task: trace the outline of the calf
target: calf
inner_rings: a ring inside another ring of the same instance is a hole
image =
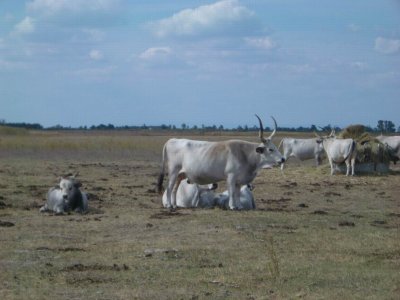
[[[72,210],[78,212],[82,213],[87,212],[88,208],[88,201],[86,193],[82,192],[79,188],[82,186],[80,182],[76,180],[75,176],[70,176],[68,177],[61,177],[59,185],[55,187],[50,188],[47,194],[47,201],[45,205],[40,208],[40,212],[52,211],[58,214],[62,214],[66,211]]]
[[[215,196],[214,192],[217,187],[217,184],[202,185],[194,184],[190,184],[187,180],[183,180],[180,184],[177,191],[176,198],[176,206],[184,208],[198,207],[203,208],[211,208],[215,206]],[[168,207],[167,196],[167,191],[165,191],[162,198],[162,202],[164,207]]]
[[[248,210],[256,209],[256,207],[252,191],[254,187],[250,184],[246,184],[248,185],[243,185],[240,190],[239,205],[239,209]],[[215,202],[216,206],[217,206],[224,209],[228,209],[229,207],[229,195],[227,190],[222,193],[218,195]]]

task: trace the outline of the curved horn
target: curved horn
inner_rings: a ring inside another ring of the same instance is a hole
[[[313,132],[316,137],[319,138],[323,138],[314,130]]]
[[[266,140],[264,137],[264,130],[262,122],[260,118],[256,113],[255,115],[259,121],[259,137],[263,143],[267,141]]]
[[[270,117],[273,119],[274,123],[274,129],[272,133],[270,135],[268,139],[273,139],[271,138],[275,135],[277,128],[277,123],[274,117],[272,116]]]

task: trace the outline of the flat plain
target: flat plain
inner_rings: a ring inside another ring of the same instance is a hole
[[[106,132],[0,132],[0,299],[301,299],[400,299],[400,167],[392,164],[390,174],[359,175],[354,177],[339,175],[331,176],[327,161],[315,168],[312,161],[302,162],[290,159],[283,174],[279,168],[260,171],[254,182],[257,209],[253,211],[229,211],[218,209],[181,209],[171,212],[161,207],[161,196],[156,193],[155,186],[160,168],[162,147],[166,140],[172,136],[149,131],[141,132],[118,131]],[[89,198],[89,212],[85,214],[71,213],[59,216],[49,213],[39,213],[39,209],[44,203],[47,190],[56,184],[60,175],[77,172]],[[239,136],[220,133],[199,133],[193,136],[177,135],[203,140],[222,140],[237,138],[258,142],[257,133],[252,132]],[[292,135],[280,132],[274,141],[277,146],[281,137]],[[219,191],[225,190],[225,183],[221,182]]]

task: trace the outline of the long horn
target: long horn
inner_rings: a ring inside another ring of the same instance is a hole
[[[313,132],[316,137],[319,138],[323,138],[314,130]]]
[[[267,141],[266,140],[264,137],[264,130],[262,122],[260,118],[256,113],[255,115],[259,121],[259,137],[263,143]]]
[[[270,135],[268,139],[273,139],[271,138],[275,135],[277,128],[277,123],[274,117],[272,116],[270,117],[273,119],[274,123],[274,129],[272,133]]]

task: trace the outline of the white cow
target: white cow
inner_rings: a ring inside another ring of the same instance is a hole
[[[268,138],[264,138],[263,133],[263,127],[261,119],[256,115],[260,123],[259,137],[262,143],[255,143],[239,140],[231,140],[216,142],[190,140],[188,139],[171,139],[166,142],[163,149],[163,160],[161,172],[158,179],[158,191],[162,191],[162,185],[166,170],[168,171],[169,177],[168,185],[166,190],[167,196],[167,208],[176,207],[176,193],[181,181],[186,178],[192,183],[203,184],[208,184],[226,180],[229,193],[229,205],[230,209],[239,209],[240,186],[251,183],[257,174],[258,170],[266,166],[277,165],[285,161],[276,147],[271,140],[275,133],[277,128],[276,122],[274,118],[275,129]]]
[[[180,184],[177,191],[176,198],[176,206],[186,208],[196,207],[205,208],[211,208],[215,206],[215,195],[214,191],[218,186],[217,184],[201,185],[188,183],[187,180],[183,180]],[[164,207],[168,207],[167,192],[165,191],[162,198],[162,202]]]
[[[383,144],[387,145],[389,148],[390,153],[391,157],[391,161],[392,159],[395,165],[400,158],[400,136],[384,136],[381,134],[382,135],[376,137],[377,140]]]
[[[81,183],[75,179],[75,176],[71,176],[67,177],[61,177],[59,185],[55,187],[50,188],[47,194],[47,201],[45,205],[40,208],[40,212],[53,211],[58,214],[62,214],[66,211],[71,210],[78,212],[85,213],[88,209],[88,201],[86,193],[80,191]]]
[[[303,139],[287,138],[283,138],[280,143],[278,149],[283,148],[283,156],[286,161],[291,157],[295,157],[301,161],[314,158],[316,162],[316,166],[320,165],[324,151],[322,143],[316,143],[317,138]],[[285,169],[284,168],[284,163],[281,163],[281,170]]]
[[[350,167],[351,169],[351,175],[353,176],[355,175],[354,171],[356,155],[356,143],[352,138],[344,139],[337,139],[335,135],[334,130],[332,130],[331,135],[322,137],[315,133],[318,138],[316,142],[322,144],[327,155],[331,168],[331,175],[333,175],[335,170],[335,165],[345,162],[347,167],[346,176],[350,175]]]
[[[248,184],[247,185],[243,185],[240,190],[240,198],[239,209],[248,210],[256,209],[255,201],[253,195],[252,191],[254,187],[252,185]],[[228,209],[229,207],[229,195],[228,190],[227,190],[220,194],[216,197],[215,205],[219,207],[224,209]]]

